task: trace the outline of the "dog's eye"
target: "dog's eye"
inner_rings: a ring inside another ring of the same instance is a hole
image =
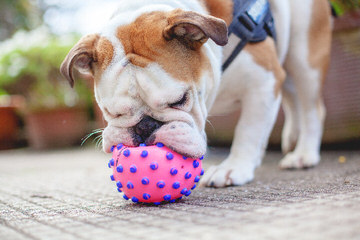
[[[182,106],[185,105],[186,101],[187,103],[188,97],[188,93],[185,93],[179,101],[175,102],[176,103],[169,104],[169,107],[173,108],[177,108]]]

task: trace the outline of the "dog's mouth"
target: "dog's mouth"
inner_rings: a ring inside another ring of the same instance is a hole
[[[110,153],[111,151],[111,147],[120,143],[130,146],[138,146],[143,143],[149,146],[158,143],[162,143],[169,148],[178,153],[190,158],[200,158],[206,153],[206,136],[190,125],[184,122],[176,121],[165,123],[156,120],[154,121],[149,119],[141,122],[133,128],[119,128],[112,126],[108,126],[103,132],[103,145],[104,151]]]
[[[162,126],[164,125],[164,123],[148,116],[144,118],[137,124],[137,125],[132,128],[129,129],[130,133],[132,135],[133,141],[134,146],[138,146],[143,143],[150,145],[154,144],[156,131]]]
[[[204,155],[206,150],[206,136],[199,133],[197,129],[195,129],[188,124],[184,122],[179,122],[175,121],[177,122],[164,123],[149,136],[145,141],[145,145],[153,145],[157,143],[162,143],[169,148],[174,151],[180,154],[190,158],[198,158]]]

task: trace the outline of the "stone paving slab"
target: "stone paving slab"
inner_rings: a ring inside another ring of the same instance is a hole
[[[221,189],[202,188],[196,189],[191,196],[175,204],[166,204],[158,206],[147,206],[123,200],[108,176],[112,173],[106,166],[110,156],[91,148],[82,148],[59,151],[37,152],[26,150],[0,152],[0,240],[25,239],[143,239],[149,240],[174,239],[277,239],[337,239],[360,239],[360,152],[324,152],[321,164],[316,168],[303,171],[280,171],[276,165],[282,154],[275,152],[268,153],[261,167],[257,169],[255,181],[242,187],[232,187]],[[204,162],[205,169],[227,156],[228,149],[211,149],[210,154]],[[345,156],[346,162],[340,164],[338,156]]]

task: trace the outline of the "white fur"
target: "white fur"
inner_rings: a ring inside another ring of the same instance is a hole
[[[132,137],[129,129],[139,122],[145,114],[165,123],[154,135],[156,142],[162,142],[181,153],[197,157],[205,153],[206,148],[205,121],[212,106],[211,114],[225,114],[241,108],[242,113],[236,128],[234,139],[230,154],[222,164],[213,167],[207,172],[202,181],[203,184],[219,187],[230,185],[240,185],[253,180],[255,169],[261,162],[269,136],[277,115],[282,95],[274,92],[276,81],[274,74],[259,66],[246,50],[241,53],[224,73],[221,80],[222,49],[210,40],[204,45],[203,49],[210,61],[212,69],[204,72],[198,84],[186,83],[173,78],[157,63],[151,64],[144,69],[128,64],[122,45],[116,35],[116,28],[133,21],[143,13],[154,11],[167,11],[177,8],[194,11],[205,14],[206,12],[197,0],[141,0],[131,1],[122,1],[121,6],[101,35],[110,40],[116,50],[113,60],[97,86],[95,91],[97,100],[102,110],[108,110],[112,116],[105,114],[105,118],[109,123],[103,134],[104,138],[104,150],[109,152],[111,146],[120,142],[131,145]],[[308,31],[310,23],[310,11],[313,0],[270,0],[277,29],[277,47],[279,63],[284,63],[289,75],[284,88],[284,107],[286,119],[283,135],[283,151],[290,151],[292,146],[296,145],[295,151],[287,155],[281,162],[281,167],[288,168],[313,166],[319,162],[319,150],[324,114],[324,109],[319,97],[319,71],[310,67],[308,60]],[[184,108],[179,110],[169,108],[167,104],[177,101],[187,89],[189,92],[190,100]],[[224,49],[225,58],[238,41],[230,36],[229,43]]]
[[[277,96],[274,93],[276,81],[275,77],[272,72],[267,71],[255,63],[250,54],[244,50],[234,61],[223,75],[223,83],[220,88],[219,94],[211,113],[215,115],[221,114],[225,114],[241,107],[242,110],[241,117],[236,127],[234,140],[231,149],[230,154],[224,162],[209,169],[202,180],[202,183],[217,187],[222,187],[228,185],[241,185],[252,180],[254,176],[254,170],[261,162],[267,142],[269,136],[276,118],[278,110],[280,105],[281,95]],[[234,102],[239,102],[239,104],[234,104]]]
[[[115,49],[115,53],[111,63],[105,71],[95,89],[95,95],[98,103],[103,112],[108,125],[103,134],[103,147],[106,152],[110,151],[111,146],[120,142],[129,145],[133,144],[132,133],[129,129],[136,125],[145,115],[166,123],[154,134],[155,142],[162,142],[181,153],[198,158],[206,153],[206,140],[205,127],[208,105],[207,100],[213,102],[220,83],[221,72],[218,67],[221,62],[221,48],[211,41],[205,44],[203,50],[209,58],[212,70],[203,73],[202,82],[198,85],[186,83],[173,78],[157,63],[153,63],[144,68],[137,67],[127,63],[123,47],[120,41],[116,36],[116,31],[119,26],[128,24],[144,13],[155,11],[168,11],[178,8],[204,13],[205,11],[197,1],[190,0],[180,1],[171,1],[158,0],[154,1],[142,1],[124,2],[100,35],[111,41]],[[169,104],[181,99],[185,91],[189,91],[189,103],[180,110],[169,108]],[[199,96],[198,92],[203,93]]]
[[[279,62],[284,64],[289,75],[284,85],[284,98],[283,103],[286,116],[285,125],[283,132],[282,146],[284,152],[289,152],[280,163],[281,168],[299,168],[315,166],[320,160],[320,145],[325,111],[320,92],[320,69],[314,69],[310,66],[309,57],[308,35],[312,11],[313,0],[270,0],[277,29],[277,46]],[[257,65],[243,51],[224,74],[221,87],[216,101],[211,113],[222,115],[241,108],[242,112],[235,131],[235,135],[230,154],[224,162],[209,169],[202,180],[202,184],[210,186],[221,187],[231,185],[241,185],[250,181],[254,178],[254,170],[261,162],[267,141],[278,111],[280,98],[274,98],[271,84],[274,84],[274,77],[262,69],[256,69]],[[229,42],[224,51],[225,59],[238,41],[230,37]],[[290,152],[294,146],[294,152]]]
[[[283,149],[285,153],[292,149],[290,147],[296,140],[296,146],[294,151],[287,154],[279,165],[283,168],[294,168],[311,167],[319,163],[320,159],[320,146],[323,127],[323,123],[325,116],[325,109],[321,97],[320,91],[321,87],[320,82],[321,74],[319,69],[312,68],[308,60],[310,55],[308,43],[308,34],[299,34],[309,32],[311,15],[311,7],[314,0],[296,0],[290,2],[292,18],[291,25],[292,30],[288,55],[285,63],[285,67],[289,75],[286,85],[285,92],[285,112],[286,116],[285,127],[283,133]],[[291,94],[292,89],[296,89],[296,93]]]

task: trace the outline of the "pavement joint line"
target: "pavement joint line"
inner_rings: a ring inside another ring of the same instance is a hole
[[[69,232],[65,229],[57,227],[56,225],[50,224],[46,222],[40,220],[36,218],[34,218],[34,215],[27,213],[29,212],[23,211],[23,210],[19,208],[6,203],[7,202],[3,202],[0,198],[0,203],[19,212],[20,212],[25,215],[30,217],[30,219],[38,223],[49,227],[52,228],[59,230],[64,233],[74,236],[78,237],[78,238],[86,240],[86,239],[81,237],[76,234]],[[26,233],[26,234],[31,236],[31,234]],[[20,197],[16,196],[14,197],[18,197],[18,198]],[[27,200],[21,199],[25,201]],[[37,239],[36,237],[35,239]]]
[[[6,227],[11,229],[17,233],[27,238],[34,240],[42,240],[38,238],[12,225],[7,221],[0,216],[0,224]]]
[[[163,207],[165,206],[155,206],[157,207],[149,206],[144,206],[148,208],[149,207],[158,209],[162,209],[161,210],[160,212],[157,212],[157,216],[161,216],[163,219],[166,218],[170,220],[174,220],[174,219],[168,216],[165,211],[166,210],[173,212],[177,212],[178,211],[168,208]],[[121,211],[125,211],[130,214],[133,214],[134,212],[134,208],[140,207],[139,206],[139,205],[130,203],[129,205],[131,204],[132,210],[126,210],[123,208],[122,207]],[[142,224],[142,225],[150,227],[159,227],[147,224]],[[135,222],[134,220],[130,218],[131,219],[127,219],[127,221],[136,223]],[[70,195],[73,195],[69,193],[63,191],[63,193]],[[94,202],[96,201],[89,199],[85,199],[92,202]],[[113,217],[115,216],[105,215],[104,213],[104,216]],[[151,215],[145,214],[147,215],[145,216],[153,216]],[[114,207],[116,207],[116,205],[111,205]],[[75,197],[77,197],[76,194]],[[118,216],[117,218],[119,219]],[[120,200],[122,200],[121,198]],[[186,212],[188,212],[187,210]],[[179,220],[178,218],[177,220]],[[164,229],[166,229],[165,227]]]
[[[190,203],[189,205],[205,207],[221,208],[221,206],[216,205],[213,206],[205,205],[206,204],[213,201],[207,201],[209,202],[204,201],[205,204],[192,204]],[[245,203],[244,198],[241,201],[237,202],[231,201],[227,201],[228,204],[232,204],[236,203],[243,204]],[[293,192],[289,195],[287,194],[283,194],[283,196],[291,197],[296,199],[296,195],[295,197]],[[62,191],[62,192],[72,196],[75,196],[83,199],[83,197]],[[229,210],[235,211],[233,210],[242,212],[242,210],[235,209],[231,209]],[[227,203],[222,198],[223,205]],[[260,207],[263,207],[268,205],[260,205],[256,204]],[[228,210],[230,209],[226,207],[225,207],[222,209]],[[117,207],[113,205],[112,205],[108,205],[111,207]],[[89,201],[96,202],[96,201],[88,199]],[[252,199],[252,197],[248,198],[245,199]],[[253,194],[256,194],[256,192],[253,192]],[[316,192],[318,194],[322,192]],[[80,206],[74,205],[75,206],[79,207]],[[267,199],[263,199],[261,200],[265,200]],[[290,201],[290,203],[292,202],[294,201]],[[236,198],[235,195],[234,198]],[[303,197],[302,200],[304,200]],[[253,203],[250,204],[253,205]],[[268,201],[271,202],[273,201]],[[352,172],[354,172],[353,170]],[[355,172],[357,172],[356,170]]]
[[[68,195],[83,199],[85,199],[92,202],[98,203],[98,201],[94,201],[94,200],[82,197],[75,194],[64,191],[59,189],[57,192],[61,192]],[[216,209],[218,209],[218,206],[206,206],[204,205],[203,207],[211,208]],[[190,205],[195,206],[201,206],[203,205],[198,205],[192,204],[188,201],[190,204],[186,204],[186,206]],[[134,212],[133,209],[130,211],[126,211],[130,214],[132,214]],[[116,205],[112,204],[107,206],[111,207],[117,207]],[[73,204],[70,204],[77,207],[82,208],[77,205]],[[114,216],[107,215],[103,215],[108,217],[112,217]],[[133,204],[132,205],[133,207],[137,207],[137,205]],[[61,202],[63,201],[54,198],[54,200],[61,201]],[[173,209],[169,208],[168,209],[169,210],[173,211]],[[186,212],[190,212],[192,211],[186,210]],[[124,219],[118,218],[119,220],[123,220]],[[163,206],[159,206],[162,207],[167,206],[165,205]],[[166,207],[161,209],[167,209]],[[126,219],[126,221],[129,221],[129,219]],[[162,217],[167,217],[166,215]],[[150,206],[146,206],[144,207],[148,207]],[[89,210],[93,212],[95,211]],[[195,212],[193,213],[197,213],[199,212]],[[173,207],[173,205],[170,206]],[[124,209],[121,210],[124,211]],[[120,201],[122,200],[121,198]],[[155,207],[158,208],[160,207]],[[88,209],[83,209],[86,210]],[[225,209],[228,210],[230,209]],[[216,216],[218,215],[213,215]],[[185,204],[184,202],[183,204]],[[147,216],[149,216],[148,214]],[[206,216],[208,216],[207,214]]]
[[[70,219],[71,220],[85,224],[93,225],[95,227],[111,230],[111,228],[104,228],[104,227],[100,225],[89,221],[85,221],[75,218],[64,215],[56,210],[54,211],[56,212],[57,212],[59,216]],[[44,207],[44,206],[35,202],[31,201],[27,199],[14,194],[8,194],[33,204],[43,208],[47,210],[53,211],[55,210],[53,209]],[[10,207],[14,209],[15,210],[19,211],[20,210],[19,209],[10,205],[4,204],[4,203],[0,198],[0,203],[1,203]],[[93,211],[89,213],[94,213],[98,215],[114,218],[114,216],[109,216],[99,213]],[[60,200],[53,198],[53,200],[63,203],[67,203]],[[88,210],[78,206],[71,204],[73,206],[80,208],[89,212]],[[32,217],[30,214],[20,211],[21,212],[26,215]],[[80,236],[75,235],[75,236],[85,240],[87,239]],[[58,229],[63,231],[65,229],[59,228]],[[123,219],[118,218],[118,220],[122,220]],[[68,233],[73,234],[72,232],[68,232]],[[128,222],[127,218],[126,220],[123,220]],[[129,237],[131,237],[131,234],[129,234]],[[1,190],[0,191],[4,192],[5,191]],[[40,221],[37,222],[41,223]],[[44,224],[47,225],[49,224]]]
[[[161,216],[164,218],[168,218],[169,220],[173,220],[173,219],[168,217],[167,213],[164,211],[167,210],[173,212],[177,212],[178,210],[172,208],[176,208],[178,206],[172,205],[164,205],[162,206],[158,206],[154,208],[158,208],[157,209],[161,207],[161,211],[159,215],[159,211],[156,215]],[[212,206],[197,204],[189,203],[191,202],[190,200],[188,205],[184,202],[179,204],[183,204],[185,206],[194,206],[199,207],[199,206],[213,209],[214,210],[219,209],[219,207],[217,206]],[[187,210],[183,212],[194,213],[203,215],[207,217],[216,217],[219,215],[213,215],[209,216],[209,212],[207,210],[206,214],[200,213],[197,211],[192,211],[188,209]],[[140,207],[138,206],[140,205],[130,203],[128,206],[130,207],[131,205],[132,209],[130,211],[126,210],[129,214],[133,214],[134,212],[134,208]],[[229,210],[227,211],[232,212],[236,211],[240,213],[245,211],[243,211],[235,209],[229,209],[224,207],[223,210]],[[78,197],[78,196],[62,191],[62,192],[66,194],[71,195]],[[151,206],[144,206],[144,208],[151,208]],[[94,200],[88,199],[86,200],[93,202],[94,202]],[[112,204],[111,206],[116,207],[118,206]],[[126,209],[121,209],[122,212]],[[267,205],[261,206],[258,207],[263,207]],[[234,218],[234,220],[239,220],[235,218]],[[148,215],[146,216],[150,216],[152,215]],[[134,220],[129,220],[132,221]]]
[[[53,198],[52,197],[53,200],[73,206],[79,209],[82,209],[90,213],[99,215],[107,217],[114,219],[114,218],[118,220],[129,222],[132,222],[138,224],[138,223],[130,218],[126,218],[124,219],[117,216],[104,214],[93,210],[91,208],[85,207],[70,203],[67,202],[59,199]],[[58,192],[62,191],[61,192],[68,195],[73,196],[82,200],[84,200],[84,198],[64,191],[58,190]],[[147,227],[159,227],[147,223],[143,223],[140,225]],[[94,225],[95,224],[88,222],[82,222],[85,223],[91,224],[93,225],[96,227],[99,227],[110,230],[108,229],[110,228],[105,228],[101,226]],[[31,202],[29,200],[22,198],[16,195],[13,195],[25,201]],[[87,201],[97,203],[98,205],[98,202],[93,200],[87,199],[86,198]],[[130,211],[126,210],[129,215],[134,213],[134,211]],[[170,218],[168,219],[172,220],[174,219]],[[44,206],[40,205],[38,205],[42,207]],[[49,209],[47,210],[51,210],[53,209]],[[124,209],[121,210],[124,211]]]
[[[80,223],[92,225],[95,227],[111,230],[111,228],[105,228],[102,226],[98,224],[94,223],[90,221],[85,221],[72,217],[67,216],[60,212],[56,210],[49,208],[47,208],[42,205],[37,203],[21,197],[17,195],[11,194],[9,195],[11,195],[18,198],[28,202],[34,205],[36,205],[45,209],[48,210],[52,211],[57,212],[58,216],[72,220]],[[75,236],[82,239],[87,239],[80,236],[74,234],[74,236]],[[25,214],[32,217],[32,215],[22,212]],[[0,200],[0,204],[4,202]],[[59,230],[63,230],[62,228],[58,228]],[[131,234],[128,234],[129,237],[131,237]],[[73,234],[72,232],[68,232],[68,233]],[[13,207],[13,209],[17,210],[17,209]],[[101,215],[103,214],[98,214],[97,212],[97,215]],[[114,217],[110,216],[108,216],[112,218]],[[126,221],[128,220],[124,220],[124,222]],[[56,200],[58,199],[53,199]],[[1,189],[0,191],[2,191]],[[12,207],[11,205],[10,207]],[[120,218],[119,220],[121,220]]]
[[[161,216],[162,218],[166,218],[170,220],[175,220],[172,218],[168,217],[167,212],[166,214],[165,210],[169,210],[172,212],[177,211],[179,210],[171,209],[175,205],[171,205],[167,206],[170,208],[166,208],[166,205],[163,206],[160,206],[162,210],[161,209],[160,215],[158,211],[157,214],[157,216]],[[187,210],[183,212],[187,212],[199,214],[199,212],[195,211],[189,211],[187,208]],[[77,197],[79,197],[77,195],[73,195],[74,194],[62,191],[63,193]],[[126,213],[132,214],[134,213],[134,209],[130,210],[131,211],[125,210],[128,212]],[[219,225],[215,224],[213,225],[208,223],[206,224],[209,226],[217,227]],[[130,218],[131,219],[125,219],[130,222],[137,223],[137,222]],[[134,208],[139,207],[139,205],[133,204],[130,206]],[[197,224],[203,224],[203,222],[192,221],[193,223]],[[237,221],[240,219],[236,218],[232,218],[228,220],[234,219],[233,220]],[[159,226],[148,225],[148,227],[157,227]],[[88,199],[86,200],[93,202],[94,202],[94,200]],[[108,215],[104,215],[104,216],[113,217],[113,216]],[[210,207],[213,209],[218,209],[215,207]],[[217,217],[219,215],[213,215],[213,217]],[[143,208],[147,208],[150,206],[146,206]],[[199,205],[191,205],[194,206],[201,206]],[[204,216],[209,217],[209,216],[204,214]],[[124,211],[125,209],[121,209],[121,211]],[[157,209],[160,207],[159,206],[155,208]],[[117,206],[115,205],[111,205],[115,207]],[[225,209],[231,211],[231,209]],[[145,215],[148,216],[153,216],[151,215]],[[237,211],[240,212],[244,212],[242,211]],[[204,206],[207,207],[209,206]],[[222,226],[225,227],[227,226]]]
[[[278,172],[276,159],[280,154],[271,155],[272,160],[262,165],[257,171],[255,181],[240,188],[218,189],[202,189],[185,201],[177,204],[152,207],[136,205],[123,201],[116,192],[112,192],[105,179],[107,168],[96,171],[100,167],[98,156],[93,157],[91,150],[83,155],[75,152],[76,160],[71,154],[51,154],[51,161],[47,161],[46,154],[39,161],[34,154],[30,159],[21,159],[15,156],[20,162],[14,160],[11,154],[0,161],[0,188],[14,195],[5,195],[0,192],[0,199],[31,214],[39,220],[46,221],[72,231],[86,231],[78,234],[89,239],[123,238],[124,233],[134,233],[134,236],[125,239],[165,240],[176,236],[188,239],[206,240],[223,238],[230,239],[255,239],[254,234],[258,235],[258,239],[268,238],[301,240],[306,238],[334,240],[343,239],[358,239],[360,226],[358,221],[360,204],[359,169],[360,151],[351,158],[347,155],[348,163],[341,165],[337,163],[337,153],[324,153],[325,161],[318,167],[310,171]],[[12,209],[0,207],[1,216],[15,227],[22,224],[27,232],[42,240],[54,235],[55,239],[62,239],[57,230],[37,224],[34,220]],[[74,222],[65,218],[61,214],[84,221],[88,218],[90,222],[107,227],[112,231],[80,222]],[[0,227],[9,235],[23,239],[12,230]],[[26,200],[34,201],[54,212],[46,211]],[[89,180],[84,178],[89,172],[95,171]],[[25,200],[20,200],[14,196],[22,196]],[[292,230],[285,232],[281,227]],[[145,222],[152,226],[142,226]],[[48,195],[52,198],[41,198]],[[40,198],[32,198],[37,194]],[[12,174],[2,175],[7,172]],[[26,154],[21,158],[27,158]],[[86,169],[82,168],[86,163]]]

